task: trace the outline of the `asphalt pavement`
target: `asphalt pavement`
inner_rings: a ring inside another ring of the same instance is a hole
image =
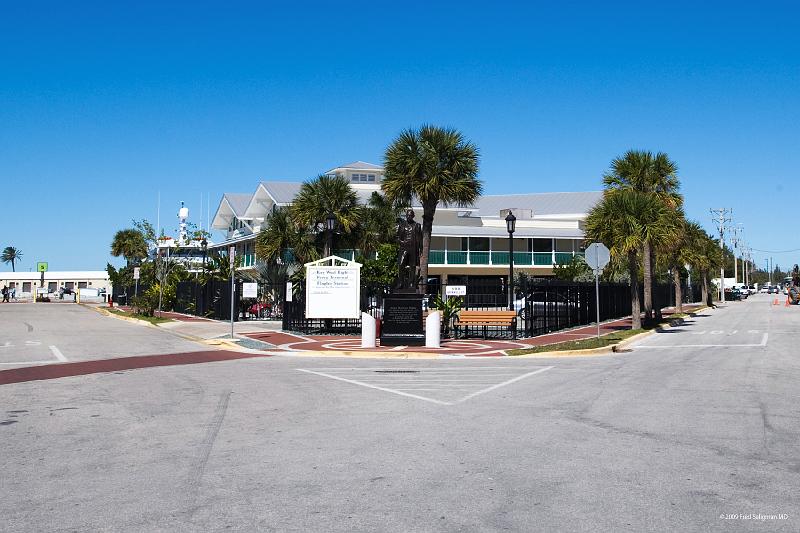
[[[8,531],[800,531],[800,507],[795,491],[800,481],[799,353],[794,347],[800,308],[770,305],[773,299],[765,295],[704,312],[684,325],[640,340],[626,353],[591,358],[547,359],[488,358],[439,360],[370,360],[279,356],[183,366],[151,368],[0,386],[0,434],[4,452],[0,458],[0,514]]]

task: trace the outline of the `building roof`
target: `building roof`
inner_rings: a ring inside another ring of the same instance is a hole
[[[261,184],[277,205],[289,205],[293,202],[295,197],[300,191],[302,184],[301,182],[290,182],[270,181],[268,182],[261,182]],[[374,188],[369,188],[365,189],[359,188],[353,188],[360,202],[366,204],[373,192],[380,190],[376,185]]]
[[[236,217],[240,217],[243,216],[253,194],[241,193],[224,193],[223,197],[227,200]]]
[[[277,181],[265,181],[260,183],[277,205],[290,205],[299,191],[302,184],[301,182]]]
[[[586,215],[602,199],[603,191],[589,191],[587,192],[563,192],[496,195],[486,195],[479,198],[476,203],[477,212],[473,211],[473,215],[479,215],[484,217],[499,216],[500,210],[505,209],[531,209],[535,218],[550,215]]]
[[[353,162],[341,165],[329,171],[330,172],[337,169],[367,170],[373,170],[378,171],[384,168],[380,165],[376,165],[371,163],[360,161]]]

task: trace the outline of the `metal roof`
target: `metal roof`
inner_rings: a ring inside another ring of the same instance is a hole
[[[367,170],[383,170],[383,166],[361,161],[353,162],[341,165],[329,171],[330,172],[337,169]]]
[[[583,215],[588,214],[594,206],[602,200],[603,191],[589,191],[587,192],[563,192],[496,195],[486,195],[479,198],[475,205],[477,211],[472,214],[485,217],[498,216],[501,209],[532,209],[534,217],[553,215]]]
[[[252,197],[252,194],[240,193],[224,193],[224,197],[237,217],[241,217],[244,215],[247,208]]]
[[[260,183],[268,193],[275,201],[277,205],[288,205],[293,203],[295,196],[299,193],[302,183],[300,182],[291,182],[270,181]],[[370,189],[354,188],[353,189],[357,196],[360,203],[365,204],[367,203],[373,192],[380,192],[379,188]]]

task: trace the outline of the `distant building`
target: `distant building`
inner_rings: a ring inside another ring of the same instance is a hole
[[[473,206],[465,208],[438,206],[434,222],[429,259],[430,282],[466,283],[470,280],[507,278],[509,264],[508,239],[504,217],[510,209],[517,218],[514,236],[514,271],[524,271],[537,276],[553,275],[553,265],[583,254],[584,222],[591,208],[602,199],[602,191],[587,192],[533,193],[481,196]],[[234,245],[238,254],[243,256],[243,269],[255,267],[255,239],[271,211],[277,207],[290,205],[301,187],[302,182],[264,181],[259,183],[253,193],[224,193],[211,226],[226,233],[226,239],[212,247],[225,249]],[[378,165],[357,161],[330,170],[325,174],[346,176],[363,203],[373,192],[380,191],[385,170]],[[355,250],[334,250],[334,254],[350,259],[356,256]],[[422,216],[422,207],[413,206],[419,222]]]
[[[92,288],[111,293],[112,286],[107,271],[50,271],[44,273],[44,286],[50,294],[56,294],[62,289]],[[28,298],[35,294],[38,288],[42,288],[40,272],[1,272],[0,277],[0,287],[5,286],[16,289],[16,298]]]

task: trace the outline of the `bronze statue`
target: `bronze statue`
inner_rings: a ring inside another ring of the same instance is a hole
[[[406,290],[410,289],[417,290],[419,279],[419,264],[422,251],[422,232],[421,225],[414,220],[415,215],[413,209],[407,209],[405,220],[399,219],[397,231],[397,238],[399,245],[398,263],[399,269],[397,289]]]

